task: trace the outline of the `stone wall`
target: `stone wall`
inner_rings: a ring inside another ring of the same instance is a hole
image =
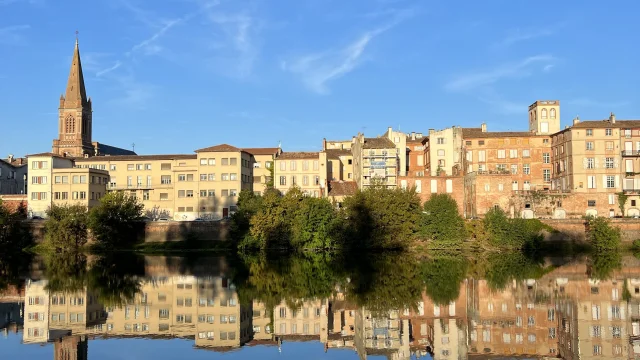
[[[2,206],[8,209],[9,211],[14,212],[19,209],[21,205],[27,210],[27,194],[19,194],[17,195],[0,195],[0,199],[2,200]]]
[[[230,222],[226,221],[206,222],[182,222],[169,221],[165,222],[146,222],[138,235],[140,239],[146,242],[162,242],[188,240],[211,241],[226,241],[229,237]],[[22,223],[29,228],[36,244],[44,241],[44,221],[40,220],[29,220]]]
[[[561,233],[559,234],[548,234],[547,240],[563,240],[567,237],[575,241],[582,242],[586,242],[586,223],[584,220],[574,219],[554,220],[556,219],[543,219],[542,222],[550,226]],[[622,240],[623,243],[629,243],[636,239],[640,239],[640,220],[632,219],[611,219],[611,225],[617,227],[621,230]]]

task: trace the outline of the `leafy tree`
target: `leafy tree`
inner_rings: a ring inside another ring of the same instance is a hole
[[[231,219],[230,236],[233,241],[238,244],[244,240],[250,230],[250,224],[251,218],[261,210],[263,205],[263,199],[261,195],[256,195],[251,191],[245,190],[240,192],[237,204],[238,210],[232,215]]]
[[[399,188],[389,189],[383,186],[371,186],[344,200],[344,214],[348,222],[347,228],[350,233],[351,245],[360,248],[403,248],[407,247],[416,234],[419,227],[421,205],[415,189],[405,190]]]
[[[45,271],[45,275],[48,281],[47,285],[47,289],[52,292],[57,292],[70,293],[85,290],[87,283],[87,258],[85,254],[75,251],[68,251],[61,253],[48,253],[44,255]]]
[[[603,217],[597,217],[588,220],[587,227],[588,234],[587,232],[588,241],[593,248],[597,251],[611,250],[619,248],[621,241],[621,234],[619,228],[611,226],[610,220]]]
[[[523,252],[515,251],[513,252],[499,253],[489,255],[486,259],[485,263],[486,269],[484,274],[479,274],[486,279],[488,284],[491,289],[504,289],[511,280],[537,279],[541,277],[553,268],[545,268],[542,264],[542,259],[526,256]]]
[[[319,198],[308,197],[303,199],[293,219],[291,240],[293,248],[322,249],[330,249],[336,246],[340,231],[340,222],[335,208],[328,200]]]
[[[484,226],[490,238],[490,242],[497,245],[507,245],[509,241],[510,231],[510,224],[505,212],[500,208],[495,207],[487,212],[483,220]]]
[[[540,231],[549,228],[537,219],[520,219],[522,218],[511,219],[507,218],[506,214],[501,208],[492,208],[485,216],[483,221],[485,229],[489,236],[489,242],[494,245],[505,248],[522,249],[534,250],[538,248],[542,240],[540,235]]]
[[[45,223],[45,242],[54,249],[60,251],[76,251],[87,243],[87,207],[80,205],[57,205],[53,204],[47,211],[48,218]]]
[[[423,206],[425,214],[422,214],[421,235],[427,239],[449,243],[459,243],[466,238],[465,220],[459,214],[457,203],[449,194],[433,194]]]
[[[261,211],[253,216],[250,221],[251,229],[248,238],[243,242],[248,246],[252,245],[262,249],[284,247],[288,247],[289,241],[289,228],[288,223],[290,214],[287,213],[287,209],[282,204],[283,200],[279,193],[275,192],[265,192],[263,199]],[[289,197],[294,196],[288,194]]]
[[[588,274],[590,278],[601,280],[606,280],[610,279],[614,271],[620,269],[622,266],[622,254],[616,249],[606,249],[595,252],[589,256],[588,269]]]
[[[131,197],[121,192],[111,192],[100,199],[100,204],[90,211],[88,224],[97,243],[104,247],[112,248],[125,247],[130,245],[137,240],[137,233],[140,223],[144,206],[135,197]]]

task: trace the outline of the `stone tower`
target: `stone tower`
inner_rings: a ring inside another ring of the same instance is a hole
[[[539,100],[529,106],[529,131],[537,134],[552,134],[560,131],[560,104],[558,100]]]
[[[65,94],[60,97],[58,128],[58,138],[53,141],[53,145],[52,152],[59,155],[74,157],[82,157],[86,155],[90,156],[94,155],[94,148],[92,144],[92,103],[90,98],[87,98],[79,51],[78,40],[76,40],[72,61]]]

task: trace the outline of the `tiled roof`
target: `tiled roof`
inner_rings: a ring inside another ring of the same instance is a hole
[[[536,134],[532,132],[525,131],[519,132],[482,132],[482,130],[478,128],[463,128],[463,139],[474,138],[493,138],[516,137],[525,137],[536,136]]]
[[[357,185],[355,181],[330,181],[329,184],[328,196],[349,196],[354,195],[357,191]]]
[[[60,155],[49,152],[44,152],[46,153],[40,153],[27,155],[27,158],[32,157],[52,157],[63,158],[72,159]]]
[[[274,155],[279,153],[280,149],[281,148],[244,148],[242,150],[250,154],[255,155]]]
[[[101,155],[137,155],[134,151],[104,144],[100,143],[94,143],[94,148],[97,144],[98,150],[98,154]]]
[[[226,144],[220,144],[218,145],[209,147],[196,150],[195,153],[202,152],[238,152],[242,151],[242,150],[236,147]]]
[[[192,159],[196,159],[198,155],[192,154],[180,154],[174,155],[168,154],[166,155],[121,155],[99,156],[92,157],[86,158],[78,158],[74,160],[77,162],[85,162],[108,161],[133,161],[156,160],[175,160]]]
[[[352,152],[350,150],[336,149],[327,149],[323,151],[327,154],[327,158],[332,159],[339,159],[340,156],[352,156]]]
[[[0,159],[0,161],[1,161],[14,167],[19,167],[27,165],[27,161],[26,157],[22,158],[23,157],[19,158],[13,158],[13,161],[10,162],[8,158],[6,159]]]
[[[390,140],[387,138],[383,137],[379,137],[377,138],[364,138],[364,141],[363,148],[368,149],[382,149],[395,148],[395,144]]]
[[[319,158],[319,153],[317,152],[284,152],[279,155],[277,159],[285,160],[288,159],[315,159]]]
[[[570,128],[640,128],[640,120],[618,120],[617,119],[615,123],[611,123],[608,119],[604,120],[595,120],[581,121],[574,125]]]

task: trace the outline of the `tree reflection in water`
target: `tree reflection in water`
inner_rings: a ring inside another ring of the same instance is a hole
[[[26,303],[25,314],[43,312],[49,320],[46,335],[36,338],[33,329],[43,325],[25,318],[24,343],[57,340],[57,348],[74,347],[86,352],[87,338],[104,337],[191,338],[197,348],[220,350],[239,348],[246,344],[278,344],[292,340],[321,341],[327,350],[348,347],[362,354],[379,354],[398,359],[427,355],[427,349],[437,358],[466,358],[471,355],[575,356],[595,353],[604,358],[634,357],[635,347],[627,345],[640,335],[640,260],[614,252],[583,256],[530,257],[520,253],[478,254],[441,253],[422,258],[406,253],[364,254],[342,258],[313,253],[293,257],[282,254],[264,254],[251,257],[218,257],[182,259],[178,257],[140,257],[132,254],[52,256],[44,259],[46,281],[28,281],[25,290]],[[84,306],[65,310],[59,303],[63,294],[67,300]],[[41,308],[39,297],[49,303]]]

